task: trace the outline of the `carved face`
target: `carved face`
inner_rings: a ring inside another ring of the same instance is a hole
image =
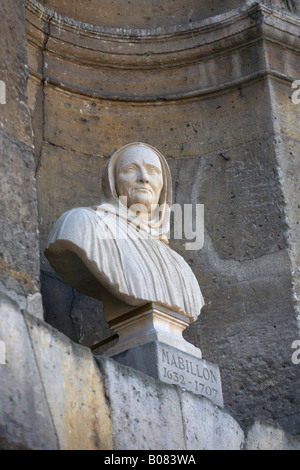
[[[162,167],[158,155],[150,149],[143,147],[135,147],[126,150],[122,153],[118,160],[116,168],[116,187],[118,196],[127,196],[127,206],[129,207],[135,204],[139,204],[145,206],[149,214],[151,205],[158,204],[160,195],[163,185]]]

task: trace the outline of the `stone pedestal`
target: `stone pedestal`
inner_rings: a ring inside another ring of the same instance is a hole
[[[223,407],[223,401],[221,381],[219,367],[202,359],[201,350],[184,340],[182,333],[189,324],[189,318],[175,312],[170,311],[152,303],[131,311],[109,323],[119,336],[119,342],[106,350],[105,355],[111,357],[120,363],[129,366],[164,382],[177,385],[198,395],[205,396],[219,406]]]
[[[150,303],[132,310],[124,314],[113,317],[110,312],[109,316],[105,310],[105,315],[109,325],[118,335],[119,339],[118,343],[107,350],[105,354],[109,356],[113,356],[122,352],[148,343],[156,340],[174,347],[185,352],[200,358],[202,357],[200,349],[188,342],[182,337],[182,333],[190,323],[190,317],[184,315],[167,309],[154,303]]]

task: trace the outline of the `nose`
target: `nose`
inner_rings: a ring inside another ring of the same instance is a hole
[[[138,176],[138,180],[144,182],[148,182],[149,180],[148,175],[145,169],[146,168],[140,167]]]

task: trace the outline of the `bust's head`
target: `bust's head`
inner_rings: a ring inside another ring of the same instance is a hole
[[[147,210],[149,215],[152,206],[159,203],[160,195],[164,184],[162,167],[160,159],[153,149],[145,146],[139,145],[126,149],[121,153],[116,164],[115,173],[116,188],[118,197],[122,196],[127,198],[127,206],[130,207],[137,204],[144,206]]]
[[[152,237],[168,243],[168,236],[170,221],[170,208],[172,204],[172,183],[170,169],[164,156],[155,148],[146,143],[138,142],[134,142],[126,145],[117,150],[110,158],[104,167],[102,174],[102,196],[99,208],[103,208],[105,205],[106,210],[112,210],[119,216],[126,217],[128,220],[136,222],[137,218],[142,220],[144,228],[146,225],[151,233]],[[126,207],[126,211],[122,210]]]

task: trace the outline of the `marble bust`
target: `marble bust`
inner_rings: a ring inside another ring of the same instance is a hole
[[[147,144],[137,142],[129,144],[116,151],[105,165],[102,177],[102,199],[99,206],[72,209],[64,213],[55,224],[50,234],[45,252],[47,258],[54,269],[66,283],[77,289],[81,293],[104,301],[104,313],[106,304],[115,306],[123,312],[139,307],[151,302],[181,314],[193,321],[197,318],[204,303],[198,283],[192,271],[183,258],[169,247],[168,240],[170,209],[172,202],[172,181],[167,161],[159,151]]]

